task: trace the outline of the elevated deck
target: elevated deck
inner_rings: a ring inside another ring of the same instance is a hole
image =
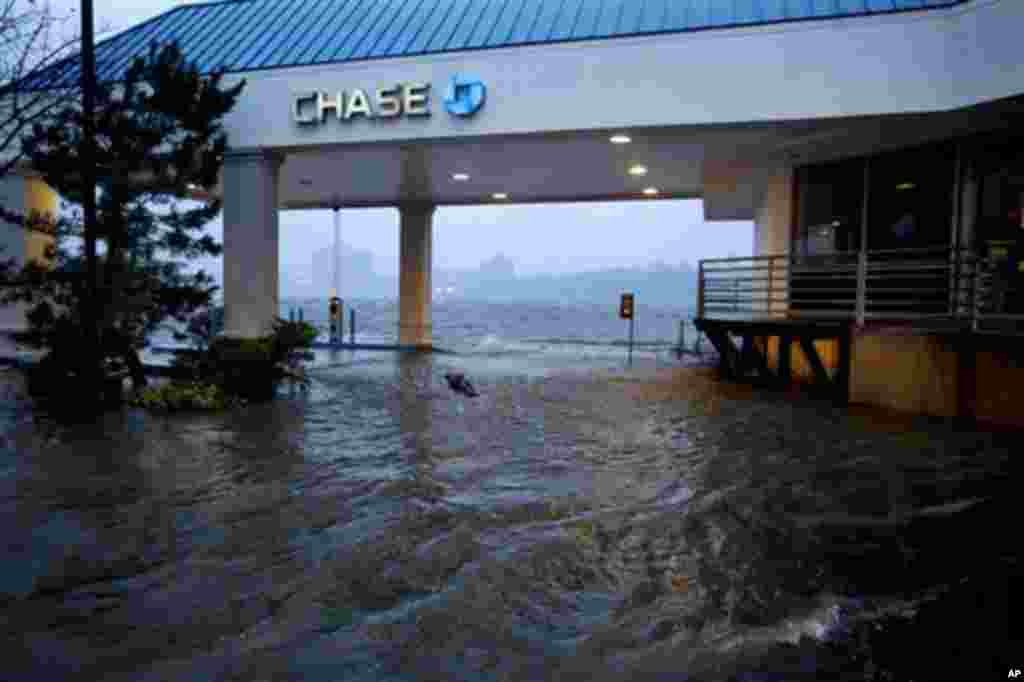
[[[724,379],[749,380],[767,385],[788,386],[793,382],[791,347],[797,343],[813,373],[815,385],[831,395],[839,402],[845,403],[849,398],[852,325],[847,322],[776,318],[732,319],[699,317],[694,320],[695,327],[707,336],[719,354],[719,370]],[[838,358],[833,368],[827,368],[815,343],[819,340],[834,340],[838,348]],[[769,363],[769,345],[758,340],[774,337],[778,340],[776,363]],[[734,338],[741,340],[739,349],[734,343]]]

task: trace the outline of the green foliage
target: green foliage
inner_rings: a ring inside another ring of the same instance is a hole
[[[184,324],[194,312],[207,306],[216,288],[207,272],[190,270],[189,260],[221,254],[221,246],[203,229],[220,211],[219,200],[188,198],[195,189],[215,186],[228,142],[222,120],[235,104],[244,84],[223,88],[220,73],[204,77],[173,45],[153,46],[146,57],[135,59],[121,84],[99,88],[95,113],[98,211],[96,236],[105,248],[98,260],[99,317],[103,355],[127,365],[137,389],[146,382],[138,355],[150,335],[170,318]],[[84,120],[78,100],[70,97],[53,113],[50,126],[36,125],[22,141],[22,149],[35,170],[71,204],[53,226],[54,241],[45,264],[30,263],[17,273],[7,272],[0,303],[27,303],[30,329],[17,341],[48,352],[50,390],[62,391],[61,377],[78,380],[88,320],[83,318],[87,300],[84,257],[78,246],[84,230],[80,211],[75,209],[83,197],[81,147]],[[94,389],[80,395],[96,395]]]
[[[191,381],[173,381],[160,386],[147,388],[132,399],[131,404],[137,406],[158,411],[200,410],[220,410],[242,402],[239,398],[227,395],[221,385]]]
[[[241,398],[248,401],[264,401],[274,397],[277,386],[284,380],[296,381],[304,386],[309,382],[301,372],[301,364],[318,333],[316,328],[305,322],[288,322],[280,319],[275,322],[273,334],[257,339],[214,338],[205,348],[181,351],[177,354],[173,365],[177,373],[194,381],[212,383],[221,387],[227,395]]]

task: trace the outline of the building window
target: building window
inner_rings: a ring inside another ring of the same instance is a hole
[[[1015,243],[1024,238],[1024,141],[1008,142],[1002,139],[1001,144],[981,148],[975,156],[972,164],[978,187],[977,214],[975,224],[975,244],[985,251],[1001,244]]]
[[[826,255],[841,251],[855,251],[859,249],[862,218],[864,167],[863,159],[803,167],[797,170],[797,254],[803,256]]]
[[[954,188],[955,148],[950,143],[880,155],[871,161],[868,197],[868,224],[867,249],[874,250],[943,247],[950,245],[952,230],[952,212]]]
[[[972,151],[969,164],[976,188],[977,198],[973,229],[973,246],[978,255],[984,257],[989,274],[982,287],[982,305],[985,312],[1000,314],[1024,314],[1023,292],[1024,288],[1024,140],[1001,137],[979,143]]]

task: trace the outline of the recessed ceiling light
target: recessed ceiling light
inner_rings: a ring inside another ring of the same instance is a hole
[[[492,198],[496,200],[504,200],[508,199],[508,194],[506,193],[494,193],[493,195],[492,193]]]
[[[465,173],[456,173],[451,176],[454,181],[468,181],[471,177]]]
[[[314,183],[311,179],[305,178],[303,178],[299,180],[299,184],[306,186],[310,186]]]
[[[187,183],[187,189],[191,191],[195,191],[199,189],[199,186],[195,183]]]
[[[648,187],[643,190],[643,194],[649,196],[659,195],[659,190],[654,187]]]
[[[628,135],[624,134],[615,134],[610,137],[609,140],[611,143],[619,145],[626,144],[630,143],[632,140]]]
[[[643,176],[647,174],[648,167],[638,164],[631,166],[628,170],[629,174],[635,176]]]
[[[899,191],[914,189],[916,187],[915,183],[911,182],[905,182],[897,185],[896,188]]]

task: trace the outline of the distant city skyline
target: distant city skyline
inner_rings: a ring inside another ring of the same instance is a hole
[[[695,265],[700,259],[752,253],[753,228],[750,222],[704,222],[700,200],[671,201],[453,207],[440,207],[435,216],[433,255],[435,268],[443,270],[471,270],[500,253],[514,264],[517,275],[566,274],[622,267],[643,267],[661,262],[673,265],[684,263]],[[374,271],[383,276],[397,276],[398,264],[399,219],[397,209],[345,209],[341,210],[342,240],[348,250],[370,252]],[[290,267],[302,269],[312,266],[315,252],[332,246],[333,222],[330,210],[281,211],[280,216],[280,262],[283,281]],[[217,239],[223,238],[220,220],[212,222],[208,230]],[[220,274],[220,259],[204,261],[205,268]]]

